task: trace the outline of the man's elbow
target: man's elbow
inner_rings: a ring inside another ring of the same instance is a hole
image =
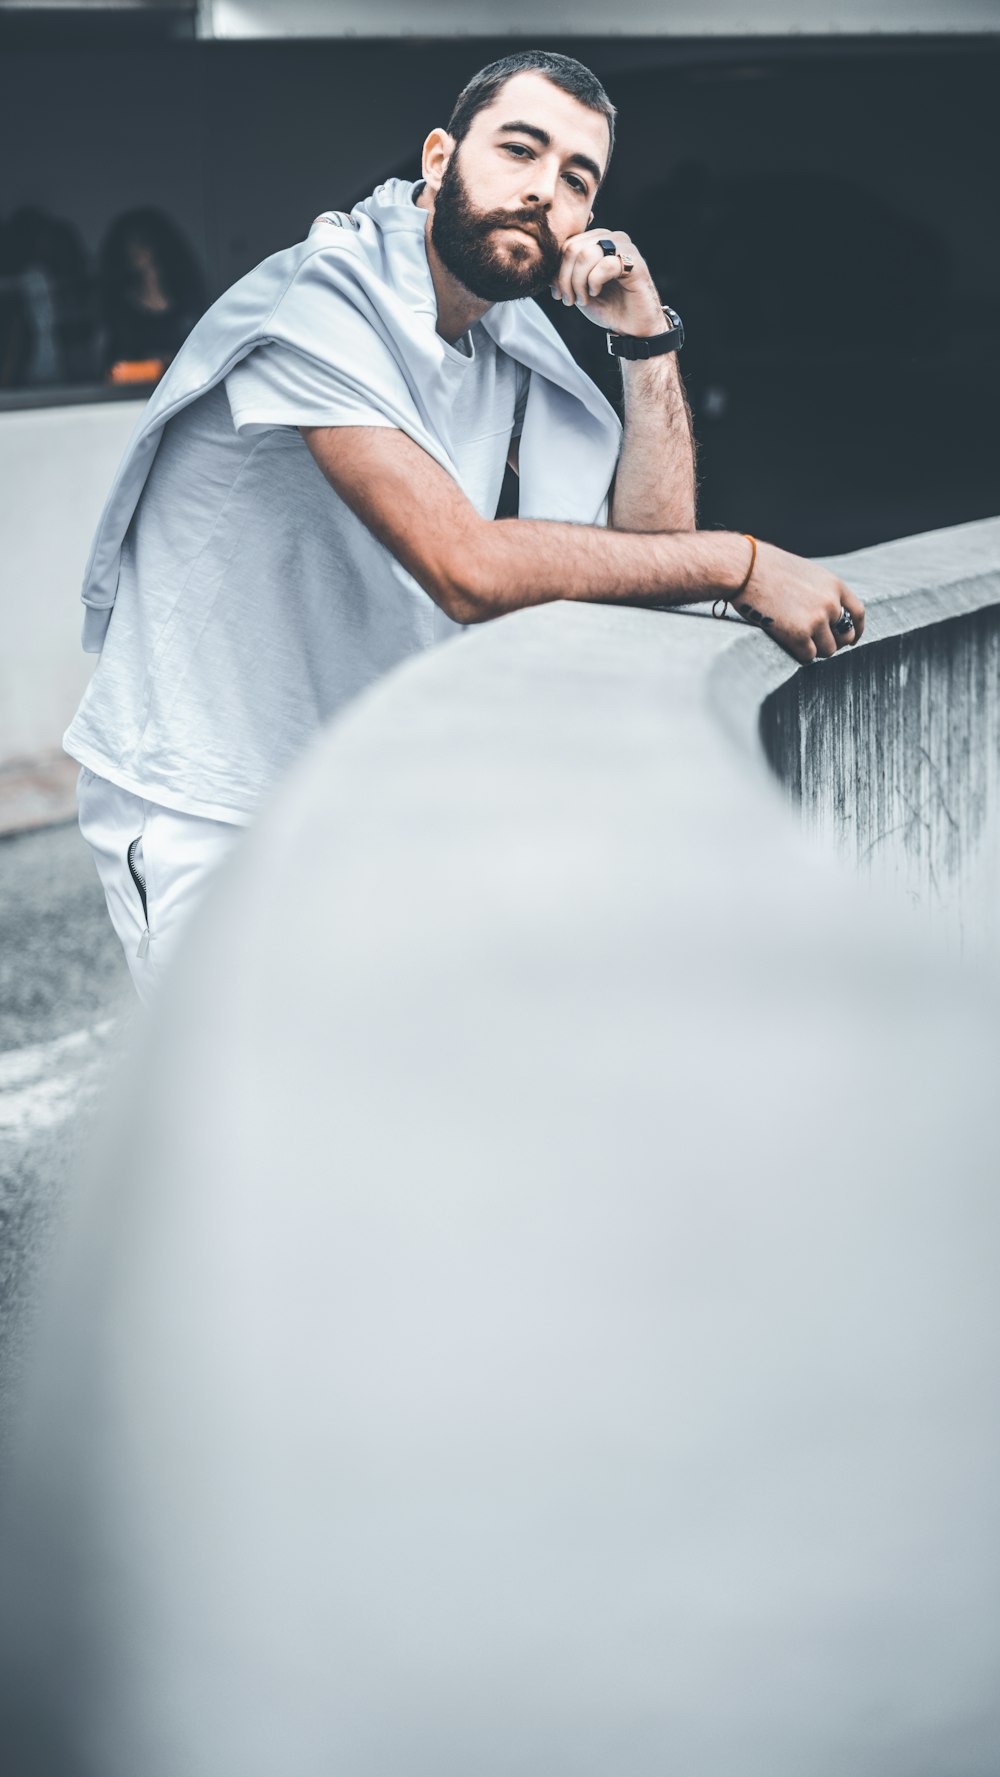
[[[469,539],[453,550],[439,567],[430,590],[436,601],[452,621],[464,625],[480,623],[498,615],[504,607],[497,589],[497,576],[490,552],[482,545],[483,539]]]
[[[468,584],[464,577],[460,584],[453,581],[436,589],[434,594],[436,601],[453,622],[466,626],[481,623],[500,614],[502,607],[500,600],[483,593]]]

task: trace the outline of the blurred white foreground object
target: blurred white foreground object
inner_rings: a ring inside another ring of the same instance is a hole
[[[1000,1768],[996,972],[986,953],[974,972],[800,833],[752,747],[733,744],[766,690],[793,669],[764,638],[737,626],[634,610],[560,605],[502,619],[400,669],[326,734],[221,873],[177,970],[76,1222],[7,1513],[7,1764],[20,1777],[798,1777],[985,1777]],[[875,637],[907,624],[891,583],[916,560],[890,546],[884,577],[856,575]]]

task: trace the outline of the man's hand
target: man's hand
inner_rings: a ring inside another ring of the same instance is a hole
[[[863,635],[865,614],[863,602],[842,582],[822,566],[766,543],[758,542],[753,572],[744,593],[734,596],[731,602],[746,621],[767,631],[786,651],[802,662],[833,656],[841,646],[852,645]],[[854,619],[853,628],[834,630],[844,611]]]
[[[570,237],[566,242],[559,274],[551,293],[569,306],[577,306],[593,323],[615,332],[646,337],[668,329],[657,291],[646,263],[625,232],[593,229]],[[614,256],[605,253],[598,243],[603,240],[612,240],[618,250]]]

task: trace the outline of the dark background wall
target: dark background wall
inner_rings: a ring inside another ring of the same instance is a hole
[[[584,41],[558,44],[602,73],[621,111],[620,145],[598,220],[631,229],[689,329],[684,365],[702,445],[702,522],[757,530],[792,547],[822,552],[997,511],[996,406],[1000,388],[1000,238],[994,222],[1000,158],[995,120],[999,51],[995,40]],[[66,48],[0,44],[0,217],[31,201],[75,222],[91,252],[121,209],[150,202],[167,210],[191,238],[214,295],[267,253],[303,236],[319,208],[348,205],[390,171],[410,171],[425,129],[444,120],[461,81],[511,42],[76,44]],[[603,376],[597,332],[574,316],[573,346]]]

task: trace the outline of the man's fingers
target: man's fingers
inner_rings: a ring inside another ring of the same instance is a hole
[[[812,638],[790,633],[776,632],[772,630],[771,634],[774,640],[788,653],[802,664],[810,664],[816,657],[816,647]]]
[[[593,244],[589,243],[573,254],[565,269],[566,273],[563,281],[567,287],[567,293],[574,304],[584,305],[598,296],[606,284],[614,280],[620,275],[621,268],[620,259],[601,254],[595,258]]]
[[[630,262],[630,273],[643,263],[629,236],[625,232],[594,229],[584,234],[572,237],[565,243],[560,270],[551,293],[567,304],[586,306],[587,302],[596,299],[608,284],[623,278],[626,259]],[[604,253],[599,244],[601,239],[614,241],[617,250],[614,255]]]
[[[843,607],[850,613],[854,620],[854,628],[853,635],[849,634],[847,639],[851,644],[861,638],[864,631],[865,619],[865,607],[860,598],[845,586],[841,586],[840,594]]]
[[[556,283],[559,295],[565,301],[575,300],[574,281],[582,262],[589,265],[592,255],[588,250],[588,245],[583,237],[577,237],[565,245]]]
[[[589,280],[592,273],[596,274],[598,267],[594,261],[592,248],[583,250],[575,256],[570,275],[571,295],[575,303],[585,305],[590,298]]]
[[[623,270],[622,250],[612,256],[604,254],[593,238],[579,237],[575,243],[567,243],[553,292],[565,303],[584,305],[597,297],[606,285],[621,278]]]
[[[584,290],[583,301],[596,298],[608,283],[619,280],[621,274],[621,262],[619,258],[602,255],[600,260],[586,268],[584,278]]]
[[[552,293],[554,298],[565,301],[569,298],[571,286],[570,282],[573,261],[575,257],[575,249],[567,246],[564,250],[561,262],[552,287]]]
[[[565,304],[573,303],[576,299],[574,276],[580,260],[580,251],[577,247],[565,250],[555,285],[555,293]]]
[[[813,640],[818,656],[822,658],[830,658],[838,652],[838,637],[834,634],[829,621],[818,626],[813,632]]]

